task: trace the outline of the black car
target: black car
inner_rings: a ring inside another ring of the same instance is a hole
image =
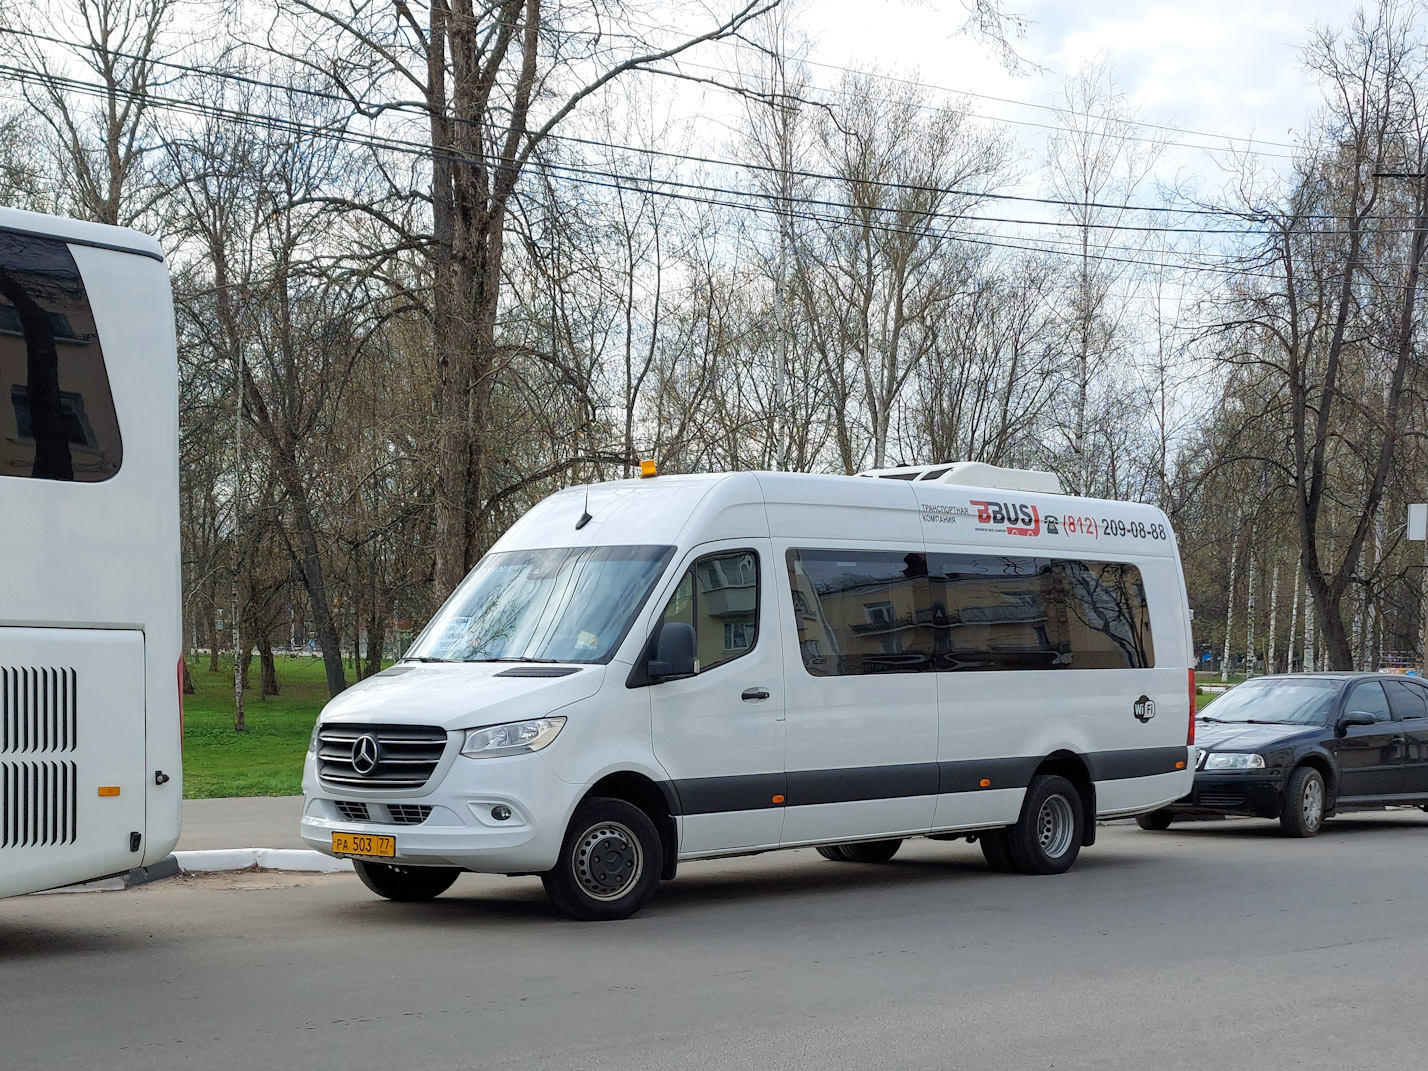
[[[1428,683],[1415,677],[1380,674],[1295,674],[1252,678],[1208,705],[1196,721],[1196,743],[1201,750],[1191,793],[1166,808],[1139,817],[1141,828],[1164,830],[1177,815],[1234,815],[1278,818],[1286,836],[1309,837],[1320,832],[1324,819],[1342,811],[1411,804],[1428,808]]]

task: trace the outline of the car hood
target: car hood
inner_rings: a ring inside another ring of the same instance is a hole
[[[1239,723],[1225,723],[1221,724],[1196,721],[1196,745],[1203,751],[1259,752],[1288,743],[1299,738],[1313,736],[1323,731],[1321,726],[1278,724],[1254,725]]]
[[[432,725],[450,730],[544,716],[598,692],[608,667],[601,665],[562,667],[501,663],[402,663],[383,671],[345,690],[326,705],[319,719],[323,722],[367,722]],[[558,669],[572,670],[565,676],[519,675],[525,673],[548,673]]]

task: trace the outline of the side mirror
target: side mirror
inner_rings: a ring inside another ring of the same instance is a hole
[[[695,630],[691,624],[678,622],[664,622],[659,633],[654,656],[648,663],[648,675],[651,683],[693,676],[695,672]]]
[[[1378,719],[1371,713],[1362,711],[1354,711],[1343,714],[1338,722],[1338,726],[1341,731],[1351,726],[1369,726],[1377,724]]]

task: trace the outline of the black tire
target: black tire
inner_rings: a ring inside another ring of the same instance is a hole
[[[844,858],[851,862],[869,864],[880,864],[889,862],[901,847],[902,839],[883,840],[845,844],[840,846]]]
[[[433,899],[450,888],[461,872],[457,867],[421,867],[376,863],[354,860],[354,867],[358,877],[367,888],[378,895],[397,902],[419,902]]]
[[[588,921],[608,921],[631,917],[652,898],[663,868],[663,846],[655,825],[642,810],[623,800],[595,796],[580,803],[572,817],[555,867],[541,876],[547,894],[561,912],[573,918]]]
[[[1069,781],[1057,775],[1039,775],[1033,778],[1027,790],[1020,818],[1016,824],[1008,829],[1011,858],[1017,869],[1026,874],[1045,875],[1064,873],[1074,864],[1082,844],[1084,829],[1084,820],[1080,795]]]
[[[1306,838],[1316,836],[1322,828],[1326,812],[1327,798],[1326,788],[1322,774],[1313,766],[1300,766],[1292,772],[1286,785],[1284,807],[1280,817],[1281,828],[1284,835],[1296,838]]]
[[[1001,873],[1014,873],[1017,868],[1011,857],[1009,829],[1002,828],[979,833],[978,838],[985,860],[994,871]]]
[[[1140,829],[1151,831],[1165,831],[1170,827],[1175,817],[1174,812],[1167,809],[1162,809],[1137,816],[1135,820]]]
[[[848,861],[847,857],[843,854],[843,845],[821,845],[816,847],[817,853],[827,860],[838,862],[844,862]]]

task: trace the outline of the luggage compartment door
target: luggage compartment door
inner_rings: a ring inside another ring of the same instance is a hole
[[[128,630],[0,627],[0,896],[38,890],[121,872],[139,864],[143,853],[130,847],[134,835],[145,833],[145,643],[142,631]]]

